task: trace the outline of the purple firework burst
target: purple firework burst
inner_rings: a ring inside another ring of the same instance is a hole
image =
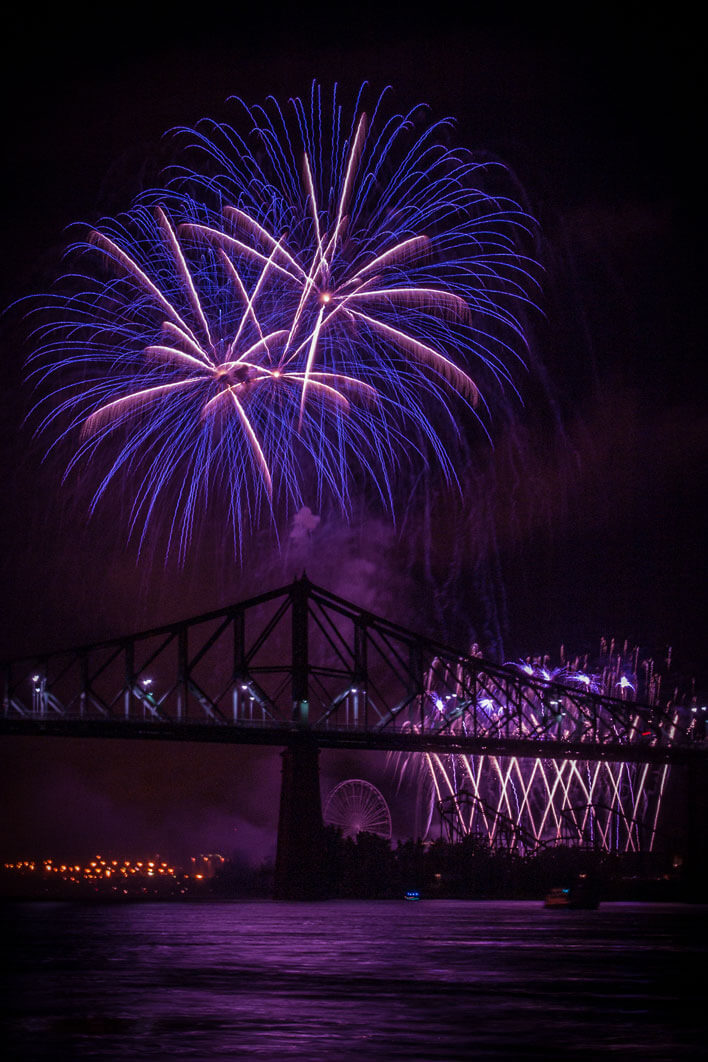
[[[395,510],[395,483],[401,468],[435,462],[449,481],[455,478],[453,438],[460,422],[484,409],[479,379],[513,388],[511,367],[524,347],[523,319],[536,266],[521,250],[534,224],[515,202],[482,192],[490,167],[443,143],[451,122],[424,122],[425,109],[385,116],[383,93],[366,113],[361,92],[347,117],[334,91],[327,105],[315,83],[309,101],[291,100],[289,118],[272,98],[265,107],[240,106],[237,127],[209,121],[176,132],[180,163],[167,170],[165,187],[144,193],[125,215],[101,222],[86,240],[71,247],[80,266],[65,279],[63,294],[41,300],[30,373],[38,388],[39,429],[74,446],[69,468],[87,465],[98,473],[94,507],[117,479],[132,492],[131,529],[142,535],[169,511],[169,543],[185,556],[195,522],[214,496],[225,499],[236,546],[261,514],[331,499],[346,513],[355,484],[372,485],[387,508]]]

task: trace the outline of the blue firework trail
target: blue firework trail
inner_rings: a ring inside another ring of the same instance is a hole
[[[314,83],[309,100],[291,99],[287,114],[273,98],[259,108],[237,101],[240,121],[234,126],[208,121],[175,132],[179,163],[167,170],[164,187],[144,193],[124,216],[103,221],[87,239],[71,248],[80,266],[65,279],[66,293],[41,301],[30,372],[39,389],[40,430],[75,446],[70,465],[100,468],[94,507],[115,481],[132,484],[131,530],[140,534],[172,512],[168,544],[185,556],[195,523],[215,495],[226,500],[237,549],[245,528],[257,525],[262,514],[330,498],[346,513],[355,484],[372,484],[386,507],[395,510],[395,483],[402,466],[436,462],[449,481],[457,475],[449,443],[461,422],[484,408],[478,374],[508,388],[524,342],[523,316],[534,284],[535,263],[519,252],[534,224],[516,203],[481,191],[490,169],[465,152],[444,146],[451,122],[424,122],[425,108],[386,116],[384,92],[367,115],[361,91],[351,113]]]

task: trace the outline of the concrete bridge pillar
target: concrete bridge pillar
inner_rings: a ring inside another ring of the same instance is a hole
[[[314,900],[323,898],[326,892],[324,865],[324,835],[319,778],[319,748],[304,734],[301,739],[294,741],[282,753],[282,776],[274,891],[275,900]]]

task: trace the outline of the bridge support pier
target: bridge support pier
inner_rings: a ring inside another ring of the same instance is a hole
[[[323,898],[327,892],[324,867],[324,835],[319,778],[319,748],[303,734],[302,740],[295,741],[282,752],[282,778],[274,889],[274,900],[314,900]]]
[[[708,816],[708,773],[704,761],[697,761],[689,764],[686,770],[687,777],[685,781],[687,803],[684,821],[687,825],[686,852],[684,863],[685,898],[691,902],[705,903],[708,896],[708,839],[706,833],[706,820]]]

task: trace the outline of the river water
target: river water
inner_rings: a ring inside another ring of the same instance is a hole
[[[416,902],[252,903],[83,905],[71,903],[5,904],[2,914],[6,959],[4,1058],[14,1059],[189,1060],[235,1059],[381,1060],[544,1059],[677,1059],[701,1057],[708,1005],[705,995],[705,906],[604,904],[596,911],[546,910],[540,903],[431,901]]]

